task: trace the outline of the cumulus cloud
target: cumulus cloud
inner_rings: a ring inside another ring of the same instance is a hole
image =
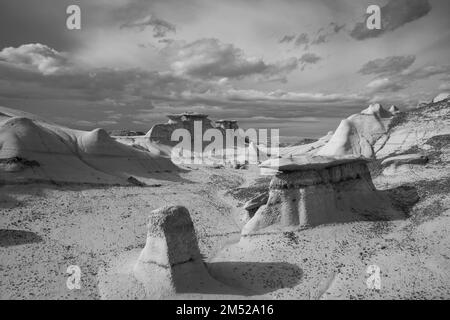
[[[153,28],[153,36],[156,38],[160,38],[164,37],[169,33],[176,33],[176,26],[168,21],[161,19],[153,15],[149,15],[145,17],[137,20],[131,21],[125,23],[120,26],[121,29],[126,29],[135,28],[141,31],[145,30],[148,26]]]
[[[311,42],[311,45],[318,45],[329,42],[331,37],[338,34],[345,26],[345,24],[340,25],[334,22],[331,22],[327,27],[323,28],[321,28],[317,31],[315,36]]]
[[[415,21],[427,15],[431,10],[431,6],[428,0],[389,0],[387,4],[381,8],[381,14],[382,28],[380,29],[369,30],[366,25],[366,20],[368,15],[365,16],[362,22],[357,23],[350,32],[350,36],[357,40],[361,40],[378,37],[387,32],[393,31],[408,23]]]
[[[295,38],[295,35],[286,35],[278,41],[280,42],[278,43],[288,43],[292,42]]]
[[[302,64],[314,64],[321,60],[321,57],[317,55],[314,53],[306,53],[302,55],[299,60]]]
[[[327,25],[321,28],[314,33],[309,34],[305,32],[297,35],[293,34],[284,35],[278,42],[281,43],[289,43],[293,42],[295,46],[299,47],[303,46],[306,51],[310,45],[319,45],[328,42],[332,36],[334,36],[341,32],[345,26],[345,24],[339,24],[335,22],[332,22]]]
[[[231,44],[222,43],[217,39],[201,39],[190,43],[180,42],[173,43],[167,46],[164,51],[171,62],[171,66],[176,74],[183,75],[203,79],[219,79],[223,78],[236,79],[240,79],[250,76],[256,76],[261,77],[267,80],[285,80],[286,75],[296,69],[298,64],[297,59],[293,58],[273,63],[267,63],[262,59],[258,57],[249,57],[240,49]]]
[[[300,36],[299,34],[295,40],[295,45],[298,46],[305,46],[305,48],[307,48],[309,44],[310,40],[309,35],[306,33],[301,33]]]
[[[231,83],[224,83],[218,79],[204,78],[202,71],[207,70],[206,75],[239,77],[249,73],[270,77],[288,72],[299,63],[297,58],[289,59],[281,63],[268,64],[263,62],[259,64],[255,60],[239,55],[224,56],[230,60],[222,58],[218,59],[230,67],[232,72],[217,67],[215,63],[203,69],[195,64],[191,65],[181,73],[171,71],[161,72],[138,69],[91,68],[69,60],[60,71],[45,75],[35,65],[34,60],[19,63],[12,59],[0,62],[0,100],[31,98],[34,104],[44,100],[46,105],[52,105],[63,114],[71,114],[73,105],[87,110],[120,109],[126,108],[127,112],[115,112],[123,117],[130,117],[142,109],[154,112],[162,112],[156,107],[164,103],[175,108],[190,108],[200,106],[209,112],[226,115],[231,113],[246,116],[257,114],[261,116],[279,117],[319,116],[331,112],[348,112],[348,108],[355,108],[368,101],[367,97],[357,94],[295,92],[289,91],[240,90],[233,87]],[[248,64],[253,67],[245,66],[246,73],[239,73],[235,64],[242,66]],[[216,60],[208,55],[199,59],[209,63]],[[191,77],[183,72],[200,72],[200,77]],[[224,45],[223,50],[236,53],[233,46]],[[109,117],[95,120],[112,121],[119,123],[119,119]],[[52,49],[53,53],[58,56],[58,52]],[[279,108],[284,108],[281,116]],[[102,122],[112,126],[112,122]],[[321,106],[318,110],[313,106]]]
[[[66,55],[55,50],[45,45],[35,43],[37,44],[26,44],[16,48],[11,47],[5,48],[0,52],[0,64],[5,64],[12,65],[19,68],[31,71],[35,71],[45,75],[55,74],[66,70],[68,66],[68,61]]]
[[[414,63],[416,58],[415,55],[406,55],[404,56],[391,56],[384,58],[377,59],[370,61],[363,65],[359,72],[364,75],[368,75],[372,74],[379,75],[388,75],[395,74],[407,69]]]
[[[315,64],[321,60],[323,59],[315,53],[304,53],[299,59],[299,61],[302,66],[302,70],[304,70],[305,69],[307,65]]]

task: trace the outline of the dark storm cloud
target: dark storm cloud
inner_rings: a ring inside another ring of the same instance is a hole
[[[268,63],[260,58],[246,56],[244,52],[240,49],[231,44],[223,43],[216,39],[202,39],[189,43],[179,41],[169,44],[163,51],[171,62],[172,69],[178,74],[203,79],[225,78],[236,79],[240,79],[251,76],[255,76],[265,80],[276,80],[285,81],[286,75],[296,69],[298,65],[297,59],[292,58],[272,63]]]
[[[381,16],[382,28],[379,30],[369,30],[366,25],[367,14],[364,18],[363,21],[356,24],[350,33],[350,36],[357,40],[361,40],[378,37],[387,32],[393,31],[406,24],[426,16],[431,10],[431,6],[428,0],[389,0],[387,4],[381,8]]]
[[[395,74],[407,69],[414,63],[416,58],[415,55],[406,55],[404,56],[391,56],[384,58],[377,59],[370,61],[363,65],[359,72],[364,75],[368,75],[372,74],[379,75],[388,75]]]
[[[148,15],[146,17],[132,21],[126,22],[120,26],[121,29],[130,28],[136,28],[139,30],[143,31],[145,28],[150,27],[153,29],[153,36],[156,38],[160,38],[165,37],[169,33],[175,33],[176,29],[175,25],[169,22],[157,17],[153,15]]]

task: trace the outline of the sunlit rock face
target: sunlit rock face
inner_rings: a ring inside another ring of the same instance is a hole
[[[231,129],[235,130],[239,129],[237,121],[233,120],[219,120],[215,122],[208,118],[209,115],[197,113],[184,113],[180,114],[176,114],[168,115],[169,120],[168,123],[154,125],[146,135],[151,141],[170,146],[175,146],[180,142],[177,140],[172,141],[172,135],[175,130],[180,129],[186,129],[191,135],[192,140],[190,145],[194,145],[195,139],[199,139],[200,143],[204,147],[211,142],[202,141],[204,133],[209,129],[217,129],[221,131],[224,137],[227,129]]]
[[[180,129],[184,129],[188,130],[191,135],[192,140],[190,145],[194,145],[195,139],[195,127],[197,122],[198,127],[197,130],[200,134],[199,139],[202,144],[202,137],[204,132],[209,129],[215,128],[212,121],[207,117],[209,116],[204,114],[190,113],[183,114],[179,114],[169,115],[169,119],[168,123],[162,124],[158,124],[152,127],[150,131],[146,135],[151,141],[170,146],[176,146],[179,142],[178,140],[172,141],[172,135],[175,130]]]
[[[323,224],[387,218],[397,215],[387,197],[375,189],[365,160],[360,158],[344,158],[340,159],[320,157],[303,157],[294,159],[279,159],[278,167],[279,173],[273,177],[269,189],[269,197],[267,203],[259,208],[253,217],[243,228],[242,234],[247,235],[257,233],[285,231],[290,228],[307,227],[312,227]],[[271,167],[269,162],[261,165]]]
[[[334,157],[347,156],[345,155],[362,156],[368,158],[374,158],[377,151],[378,151],[374,144],[378,141],[385,141],[388,137],[388,132],[389,124],[393,118],[393,114],[385,109],[379,104],[372,104],[366,109],[343,120],[327,144],[318,151],[316,155],[323,156]]]
[[[434,103],[436,103],[444,101],[448,99],[450,99],[450,93],[446,92],[445,93],[441,93],[435,97],[432,101]]]
[[[168,206],[152,211],[149,217],[146,243],[134,267],[133,273],[135,278],[144,285],[146,297],[152,299],[168,298],[177,294],[203,292],[205,288],[221,289],[222,285],[210,277],[202,259],[193,223],[189,213],[185,207],[177,206]]]

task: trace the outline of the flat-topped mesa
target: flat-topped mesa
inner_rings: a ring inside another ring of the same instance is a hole
[[[176,146],[180,141],[172,141],[172,134],[175,130],[180,129],[185,129],[189,131],[191,135],[193,144],[195,136],[194,130],[196,122],[201,122],[201,128],[202,135],[207,129],[215,128],[212,122],[206,114],[194,113],[183,113],[179,114],[172,114],[167,116],[169,119],[168,123],[162,124],[158,124],[152,127],[146,136],[152,141],[155,142],[170,146]]]
[[[191,144],[194,145],[195,135],[196,133],[200,133],[203,135],[209,129],[217,129],[221,130],[224,137],[226,129],[238,129],[237,121],[233,120],[221,120],[213,122],[211,119],[209,119],[207,114],[185,112],[187,113],[174,114],[166,115],[169,119],[168,123],[162,124],[158,124],[152,127],[146,136],[149,139],[154,142],[170,146],[176,146],[180,141],[172,141],[172,133],[178,129],[185,129],[189,131],[192,139]],[[210,143],[202,141],[204,147]],[[199,121],[201,123],[201,127],[198,126]],[[196,132],[195,130],[197,122],[197,130]]]
[[[224,130],[231,129],[235,130],[239,129],[238,125],[236,120],[226,120],[222,119],[215,121],[215,123],[217,128],[220,128]]]
[[[276,231],[284,231],[290,227],[311,227],[323,224],[371,219],[383,216],[391,216],[396,214],[387,197],[377,191],[372,182],[366,159],[360,158],[333,158],[304,156],[290,159],[272,159],[261,164],[264,168],[278,169],[279,173],[272,178],[269,189],[269,197],[266,204],[260,207],[244,227],[242,231],[243,235]]]
[[[139,257],[133,271],[135,278],[143,284],[145,289],[147,298],[152,299],[166,298],[178,293],[189,292],[197,292],[199,286],[209,283],[216,284],[215,280],[210,277],[203,262],[198,245],[194,226],[189,213],[186,208],[178,206],[168,206],[152,211],[148,220],[148,230],[146,244]]]

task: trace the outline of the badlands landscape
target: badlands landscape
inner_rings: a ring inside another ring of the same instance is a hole
[[[46,121],[39,116],[0,106],[0,299],[450,299],[450,98],[444,93],[428,103],[406,110],[373,104],[341,121],[336,130],[311,143],[279,147],[279,157],[272,156],[267,147],[255,141],[247,141],[246,145],[258,149],[258,163],[174,164],[170,156],[173,145],[166,139],[173,129],[181,127],[190,129],[198,115],[186,114],[170,118],[169,123],[155,127],[143,136],[110,136],[105,130],[79,131]],[[78,266],[81,271],[79,289],[70,290],[68,284],[68,266]],[[237,128],[235,122],[213,121],[201,116],[207,128]],[[368,281],[372,268],[379,268],[380,285],[374,288]]]

